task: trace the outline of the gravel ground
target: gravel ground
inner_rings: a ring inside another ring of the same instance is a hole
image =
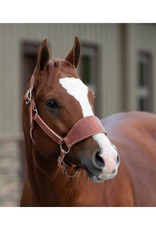
[[[21,195],[22,185],[22,167],[21,154],[22,154],[19,147],[19,144],[12,143],[6,144],[0,144],[0,206],[3,207],[14,207],[19,206],[20,199]]]

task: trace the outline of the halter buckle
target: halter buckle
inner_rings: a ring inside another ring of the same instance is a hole
[[[26,95],[26,105],[30,104],[30,103],[32,99],[32,89],[31,88],[27,90]]]
[[[77,167],[71,164],[72,165],[67,165],[64,161],[64,159],[65,155],[69,153],[70,151],[70,147],[66,152],[63,148],[61,144],[60,147],[61,152],[59,157],[58,158],[58,166],[63,170],[61,171],[67,175],[67,176],[72,177],[76,176],[78,172],[79,171],[80,171],[79,167],[77,170]]]
[[[37,114],[38,116],[38,111],[36,107],[34,107],[33,110],[36,116]]]
[[[75,177],[77,174],[81,169],[82,168],[78,168],[75,166],[67,166],[73,169],[71,170],[75,170],[72,172],[68,172],[71,171],[67,168],[65,172],[65,174],[69,177]]]
[[[60,147],[61,152],[59,157],[58,158],[58,165],[60,168],[64,168],[65,163],[64,160],[65,155],[69,153],[70,151],[70,147],[66,152],[63,148],[61,144]]]

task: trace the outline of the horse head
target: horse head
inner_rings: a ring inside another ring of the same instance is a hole
[[[47,40],[44,40],[41,44],[39,48],[36,65],[24,100],[23,121],[23,127],[25,136],[31,136],[30,141],[35,146],[39,153],[46,159],[53,159],[56,165],[59,158],[59,166],[68,172],[68,167],[76,169],[76,173],[80,169],[84,169],[91,180],[97,183],[113,178],[117,173],[120,159],[117,151],[114,145],[110,142],[100,121],[94,114],[94,92],[82,82],[76,70],[79,61],[80,53],[80,45],[79,40],[76,36],[73,47],[65,59],[50,59],[50,53],[47,44]],[[29,124],[26,122],[26,118]]]

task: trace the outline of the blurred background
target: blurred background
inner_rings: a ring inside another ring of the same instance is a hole
[[[0,206],[19,206],[22,188],[24,180],[24,147],[21,121],[22,101],[26,86],[30,78],[35,65],[38,46],[43,39],[47,38],[51,52],[51,57],[65,58],[69,52],[73,45],[75,35],[79,37],[81,44],[81,58],[78,70],[79,74],[84,82],[90,86],[96,92],[95,113],[101,118],[117,112],[138,110],[156,113],[156,24],[90,24],[49,24],[34,24],[30,23],[28,24],[0,24]]]

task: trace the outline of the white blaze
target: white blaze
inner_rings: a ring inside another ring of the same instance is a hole
[[[79,79],[66,77],[59,80],[62,87],[66,89],[68,94],[69,94],[75,98],[80,104],[82,111],[83,117],[90,116],[90,115],[94,115],[88,100],[88,87]]]

